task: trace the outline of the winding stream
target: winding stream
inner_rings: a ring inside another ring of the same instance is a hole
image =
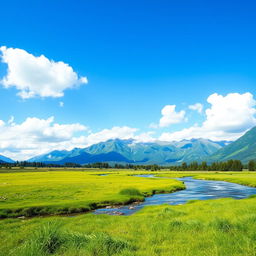
[[[153,205],[168,204],[174,205],[183,204],[190,200],[204,200],[222,198],[228,198],[241,199],[249,197],[251,195],[256,194],[256,188],[250,187],[228,182],[222,181],[200,180],[194,179],[190,177],[183,178],[176,178],[185,183],[186,189],[182,190],[172,193],[156,194],[150,197],[146,197],[144,202],[140,203],[134,203],[129,205],[118,207],[109,207],[98,209],[93,212],[96,214],[125,215],[130,215],[141,209],[145,206]],[[157,178],[152,175],[135,175],[140,177]]]

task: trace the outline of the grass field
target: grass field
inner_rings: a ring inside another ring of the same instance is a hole
[[[177,180],[144,178],[131,176],[133,173],[125,171],[119,173],[115,171],[110,172],[66,171],[29,172],[28,172],[3,173],[0,174],[0,217],[31,216],[53,214],[64,214],[84,212],[100,207],[108,205],[124,204],[135,201],[142,201],[144,197],[155,193],[175,191],[184,188],[183,184]],[[106,176],[100,176],[100,174],[110,174]]]
[[[177,177],[192,176],[197,179],[215,180],[224,181],[241,184],[241,185],[245,185],[253,187],[256,187],[256,172],[252,172],[244,171],[242,172],[171,172],[159,173],[155,176],[164,177]]]
[[[0,255],[35,256],[51,255],[68,256],[110,256],[114,255],[127,256],[155,256],[159,255],[174,256],[256,256],[256,197],[241,200],[223,199],[191,202],[184,205],[172,206],[168,205],[154,206],[147,207],[131,216],[117,216],[86,214],[77,215],[73,217],[61,216],[38,217],[21,219],[17,218],[8,218],[0,220]],[[123,195],[120,191],[127,188],[134,188],[139,199],[144,195],[149,194],[153,191],[166,191],[181,188],[182,184],[171,179],[153,179],[128,176],[132,172],[124,171],[111,171],[110,176],[97,176],[103,171],[93,172],[87,172],[77,171],[73,172],[55,171],[57,172],[5,173],[0,175],[0,196],[3,192],[13,200],[1,202],[1,209],[5,209],[4,204],[13,209],[24,205],[24,207],[35,206],[40,201],[43,207],[49,207],[53,209],[67,205],[71,207],[78,207],[81,203],[102,202],[108,200],[115,203],[124,202],[131,199],[132,195]],[[192,176],[202,179],[213,179],[224,180],[256,186],[256,173],[243,172],[239,173],[191,173],[166,172],[162,174],[157,174],[171,177]],[[87,191],[86,197],[80,190]],[[22,194],[23,197],[16,196]]]

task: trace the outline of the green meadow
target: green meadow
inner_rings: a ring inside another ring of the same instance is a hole
[[[131,176],[140,172],[123,171],[119,173],[115,171],[106,172],[102,171],[95,172],[89,171],[60,171],[17,172],[11,173],[0,173],[0,217],[14,217],[23,216],[30,217],[38,215],[65,214],[85,212],[101,207],[112,205],[126,204],[136,201],[142,201],[144,197],[157,193],[171,192],[185,188],[182,182],[172,179],[160,179],[136,177]],[[110,174],[106,176],[100,176],[106,174]]]
[[[238,200],[230,199],[222,199],[202,201],[191,201],[186,204],[173,206],[169,205],[149,206],[130,216],[95,215],[88,211],[97,207],[115,204],[123,204],[142,199],[146,196],[158,193],[174,191],[185,188],[181,182],[173,179],[160,179],[136,177],[131,175],[148,172],[111,170],[103,171],[79,170],[33,171],[26,170],[17,172],[0,173],[0,203],[2,218],[0,222],[0,255],[35,256],[51,255],[68,256],[110,256],[114,255],[127,256],[139,255],[150,256],[164,255],[173,256],[256,256],[256,197],[252,196],[247,199]],[[159,176],[174,177],[193,176],[200,179],[209,179],[224,180],[252,186],[256,186],[256,173],[242,172],[237,173],[177,172],[162,171],[154,173]],[[107,177],[99,175],[108,173]],[[73,214],[78,212],[82,214]]]

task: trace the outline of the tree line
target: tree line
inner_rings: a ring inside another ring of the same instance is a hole
[[[210,164],[206,164],[208,163],[204,161],[200,163],[194,161],[188,164],[184,162],[181,165],[177,166],[173,166],[170,168],[171,170],[188,171],[195,171],[199,170],[206,171],[242,171],[245,167],[240,160],[227,160],[229,161],[221,162],[214,162]]]
[[[188,163],[184,162],[179,165],[165,166],[155,165],[157,164],[149,165],[145,165],[123,164],[116,164],[112,165],[108,163],[103,162],[99,162],[81,165],[82,164],[70,163],[58,164],[37,162],[19,161],[12,163],[3,163],[5,162],[0,163],[0,167],[10,168],[15,167],[25,168],[26,167],[42,168],[47,167],[49,168],[54,167],[61,168],[65,167],[72,168],[89,168],[106,169],[110,168],[121,169],[148,170],[153,171],[157,171],[163,169],[167,169],[175,171],[242,171],[244,168],[250,171],[256,171],[256,160],[251,160],[244,166],[240,160],[229,160],[222,162],[214,162],[210,164],[205,161],[199,163],[195,161]]]

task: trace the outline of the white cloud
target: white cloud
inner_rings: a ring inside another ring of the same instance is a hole
[[[220,130],[211,130],[207,129],[203,126],[199,126],[195,125],[194,126],[187,128],[181,130],[176,132],[171,133],[165,132],[167,133],[162,133],[160,137],[159,136],[159,140],[164,141],[179,141],[185,139],[199,138],[210,139],[214,141],[219,141],[226,140],[231,141],[236,140],[236,139],[244,134],[244,132],[238,133],[234,133],[230,132],[228,133],[224,131]]]
[[[184,121],[185,121],[185,111],[183,110],[179,112],[176,112],[175,107],[176,109],[176,105],[166,105],[162,110],[161,112],[162,116],[159,122],[159,127],[166,127],[172,125],[170,124],[175,124],[180,123]]]
[[[87,127],[78,123],[72,124],[59,124],[54,121],[54,116],[47,119],[41,119],[34,117],[28,117],[24,122],[17,124],[13,123],[14,118],[12,116],[11,119],[7,122],[0,120],[0,154],[7,156],[16,160],[24,160],[40,154],[48,153],[53,150],[64,150],[62,149],[70,150],[76,147],[84,148],[93,144],[112,139],[129,139],[131,138],[142,142],[152,141],[151,132],[138,134],[137,135],[138,129],[126,126],[120,127],[117,126],[110,129],[105,129],[101,131],[93,133],[89,131]]]
[[[203,125],[208,129],[213,130],[221,130],[227,132],[241,132],[255,125],[256,121],[255,117],[256,111],[255,107],[256,103],[251,93],[246,93],[242,94],[236,93],[231,93],[226,96],[219,95],[216,93],[209,96],[207,100],[211,105],[211,108],[206,109],[206,114],[207,118]]]
[[[64,90],[73,88],[88,82],[86,77],[78,77],[77,73],[67,64],[61,61],[57,62],[50,60],[43,55],[37,57],[29,53],[22,49],[14,48],[8,48],[3,45],[0,49],[2,55],[0,60],[8,65],[7,74],[2,80],[1,83],[5,88],[16,87],[18,91],[19,96],[24,99],[38,96],[41,97],[62,97],[64,94]]]
[[[106,141],[112,139],[133,139],[137,142],[151,142],[157,140],[150,135],[154,134],[155,133],[151,131],[149,132],[141,133],[137,134],[139,130],[139,129],[126,126],[118,127],[120,126],[116,126],[109,129],[104,129],[100,131],[95,133],[91,132],[86,136],[81,136],[77,138],[73,138],[73,143],[74,143],[79,146],[76,147],[86,147],[97,143]]]
[[[225,96],[219,95],[216,92],[208,97],[207,102],[212,105],[205,111],[206,119],[201,126],[195,125],[189,128],[183,129],[183,130],[171,133],[164,133],[160,136],[160,140],[170,141],[174,140],[178,140],[196,138],[203,138],[215,140],[234,140],[243,135],[245,131],[256,125],[256,117],[255,119],[256,110],[255,108],[256,102],[253,98],[253,95],[250,93],[238,94],[240,93],[230,93]]]
[[[203,105],[200,103],[196,103],[193,105],[188,105],[190,106],[188,107],[191,111],[192,110],[196,111],[201,114],[203,110]]]
[[[156,138],[152,137],[153,134],[155,134],[155,132],[151,131],[143,133],[142,133],[136,136],[134,136],[134,138],[136,141],[137,142],[141,142],[145,143],[148,142],[152,142],[156,141]]]
[[[0,120],[0,154],[10,157],[16,160],[22,160],[54,150],[70,150],[75,147],[84,148],[93,144],[108,140],[117,138],[122,139],[133,139],[140,142],[152,142],[156,140],[169,141],[196,138],[204,138],[218,141],[221,140],[234,140],[243,135],[245,131],[256,125],[256,111],[255,107],[256,103],[252,94],[248,93],[241,94],[235,93],[231,93],[224,96],[215,93],[209,96],[207,100],[210,105],[205,111],[206,120],[200,125],[196,124],[193,126],[176,132],[168,133],[162,133],[159,138],[153,137],[154,131],[139,133],[139,129],[126,126],[121,127],[117,126],[97,132],[92,132],[85,126],[79,123],[69,124],[59,124],[55,122],[53,117],[45,119],[41,119],[34,117],[29,117],[23,122],[19,124],[14,122],[14,116],[7,121]],[[184,121],[185,111],[184,114],[177,114]],[[171,108],[171,113],[175,113],[175,106]],[[165,112],[163,111],[163,117]]]
[[[110,139],[114,139],[116,138],[123,139],[127,139],[134,138],[134,133],[138,131],[138,129],[134,128],[126,127],[128,126],[125,126],[121,127],[114,127],[110,129],[105,129],[99,132],[95,133],[91,133],[91,134],[87,136],[86,141],[87,139],[87,144],[92,144],[97,143],[102,141],[106,141]]]
[[[6,155],[15,159],[23,160],[35,155],[44,153],[53,149],[64,149],[68,147],[73,147],[72,142],[77,132],[85,131],[88,128],[78,123],[72,124],[61,124],[55,123],[53,117],[46,119],[41,119],[33,117],[30,117],[20,124],[11,123],[9,122],[5,123],[4,121],[0,120],[0,148],[1,154]]]

